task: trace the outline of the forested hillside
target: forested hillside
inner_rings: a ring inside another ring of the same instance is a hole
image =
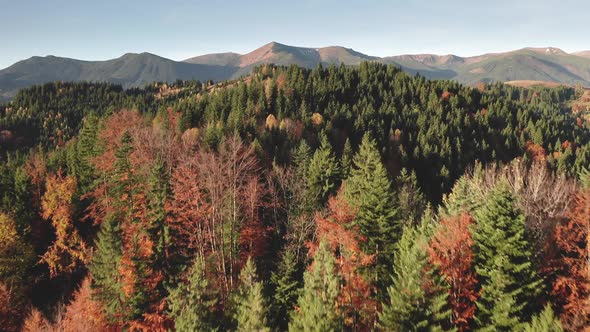
[[[104,83],[53,83],[21,90],[11,103],[0,107],[0,330],[11,331],[227,331],[581,331],[590,326],[590,259],[587,245],[590,228],[590,129],[587,110],[573,106],[585,91],[568,87],[516,87],[500,84],[467,87],[453,81],[433,81],[406,74],[395,66],[363,62],[358,67],[334,66],[312,69],[263,65],[244,78],[215,84],[187,81],[124,90],[121,86]]]

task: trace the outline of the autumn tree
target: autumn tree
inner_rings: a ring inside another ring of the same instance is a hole
[[[477,280],[474,269],[473,263],[474,257],[472,249],[473,243],[470,228],[473,222],[470,216],[465,213],[460,216],[441,219],[435,233],[431,240],[428,250],[429,258],[430,263],[436,266],[445,279],[449,286],[449,300],[452,310],[452,317],[454,325],[461,331],[468,331],[476,309],[475,302],[478,298],[477,287]]]
[[[84,264],[88,259],[88,250],[75,227],[73,218],[74,198],[77,183],[75,178],[70,176],[64,176],[60,173],[48,177],[46,183],[46,191],[42,198],[41,204],[42,208],[42,218],[50,220],[55,230],[55,240],[40,260],[48,265],[52,278],[60,273],[73,271],[80,264]]]
[[[188,265],[196,255],[204,258],[208,254],[216,236],[209,217],[211,209],[200,180],[198,165],[194,156],[183,156],[173,171],[170,180],[170,187],[173,197],[166,203],[167,224],[170,230],[170,236],[175,240],[170,243],[170,254],[176,257],[177,264]]]
[[[102,306],[93,299],[90,277],[86,277],[82,282],[78,290],[74,293],[72,301],[65,307],[63,315],[58,323],[57,330],[67,332],[83,332],[102,331],[107,329],[107,323],[104,315]]]
[[[19,303],[22,306],[21,300],[17,299],[14,293],[12,288],[3,283],[0,283],[0,325],[4,330],[9,331],[17,331],[19,330],[22,318],[22,307],[19,306]]]
[[[18,234],[14,219],[10,216],[4,213],[0,213],[0,283],[4,283],[8,287],[12,287],[25,280],[28,274],[28,269],[34,264],[34,255],[33,248]]]
[[[372,329],[376,314],[375,310],[377,303],[372,299],[373,291],[373,285],[363,275],[363,269],[371,268],[374,260],[374,255],[369,255],[363,252],[361,247],[366,238],[360,234],[359,227],[354,224],[356,212],[344,199],[340,191],[338,195],[329,199],[328,204],[328,214],[324,217],[318,214],[316,218],[317,227],[316,232],[316,238],[326,241],[332,254],[336,260],[336,272],[340,278],[341,282],[337,305],[340,309],[343,317],[345,326],[356,331]],[[309,243],[312,255],[317,249],[317,243]]]
[[[261,201],[266,189],[260,178],[259,167],[253,149],[245,145],[238,136],[234,135],[223,139],[219,146],[219,152],[200,150],[195,158],[199,186],[202,190],[203,196],[208,206],[206,218],[208,232],[206,241],[209,245],[206,249],[205,255],[212,257],[218,277],[216,281],[220,282],[225,297],[229,294],[235,283],[239,269],[238,264],[250,255],[254,257],[259,256],[264,250],[264,236],[265,230],[258,216],[261,206]]]
[[[32,308],[23,323],[21,332],[53,332],[55,329],[53,325],[50,321],[45,318],[42,312],[35,308]]]
[[[555,231],[555,252],[554,257],[548,264],[547,273],[551,281],[551,287],[550,294],[557,313],[566,327],[572,330],[577,330],[590,324],[590,283],[588,241],[590,234],[590,188],[589,184],[590,174],[587,170],[580,174],[580,189],[575,193],[573,206],[569,212],[569,217],[557,225]]]

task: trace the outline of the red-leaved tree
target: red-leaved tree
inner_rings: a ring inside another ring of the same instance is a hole
[[[362,269],[371,265],[375,256],[364,253],[360,247],[362,242],[366,240],[360,233],[357,227],[353,226],[356,213],[339,194],[335,197],[331,197],[328,202],[328,213],[325,217],[318,214],[316,218],[316,239],[327,241],[336,259],[338,273],[341,275],[343,281],[338,300],[338,305],[342,310],[346,325],[356,331],[369,331],[373,326],[376,315],[377,303],[372,298],[373,287],[362,275]],[[320,242],[312,242],[308,246],[313,256]]]
[[[93,300],[92,298],[91,279],[88,277],[83,280],[79,289],[74,293],[72,301],[65,307],[63,315],[58,322],[56,330],[67,332],[84,332],[103,331],[108,330],[106,319],[103,313],[103,309],[100,303]]]
[[[450,286],[449,293],[449,301],[451,305],[453,321],[459,331],[464,331],[469,330],[469,326],[475,312],[476,307],[475,302],[478,297],[477,286],[477,279],[473,267],[473,263],[474,255],[472,249],[473,241],[469,228],[473,221],[471,217],[465,213],[460,216],[456,216],[442,219],[438,228],[432,239],[428,250],[430,262],[438,268]]]
[[[573,331],[581,330],[590,325],[590,261],[589,247],[590,235],[590,189],[581,189],[575,196],[574,203],[567,218],[556,226],[554,238],[554,255],[545,271],[551,281],[551,291],[553,306],[559,315],[562,322],[567,328]]]

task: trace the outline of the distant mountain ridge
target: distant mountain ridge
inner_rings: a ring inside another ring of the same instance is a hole
[[[313,68],[320,64],[334,64],[357,65],[364,61],[373,61],[400,66],[404,70],[412,74],[418,73],[430,79],[453,79],[465,84],[475,84],[481,82],[530,80],[551,82],[570,85],[581,84],[590,87],[590,51],[583,51],[570,54],[557,48],[525,48],[509,52],[485,54],[471,57],[462,57],[454,55],[412,54],[383,57],[370,56],[345,47],[333,46],[320,48],[298,47],[272,42],[246,54],[228,53],[208,54],[194,57],[181,61],[170,60],[150,53],[135,54],[129,53],[115,59],[103,61],[88,61],[52,56],[28,58],[0,71],[0,99],[8,99],[14,96],[20,88],[53,81],[101,81],[119,84],[127,88],[140,86],[156,81],[168,81],[195,79],[203,81],[212,80],[216,81],[236,78],[247,74],[257,65],[268,63],[287,65],[295,64],[302,67]]]

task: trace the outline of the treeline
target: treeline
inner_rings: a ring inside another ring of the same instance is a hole
[[[262,66],[243,79],[221,83],[180,82],[126,91],[110,84],[56,83],[24,90],[0,114],[3,156],[0,175],[0,321],[6,330],[144,330],[337,331],[474,330],[577,331],[589,326],[589,285],[587,242],[590,214],[586,207],[590,192],[590,178],[587,172],[590,132],[583,113],[573,113],[569,106],[577,91],[568,87],[523,89],[498,84],[469,88],[450,81],[431,81],[406,75],[395,67],[363,62],[359,67],[302,68]]]

